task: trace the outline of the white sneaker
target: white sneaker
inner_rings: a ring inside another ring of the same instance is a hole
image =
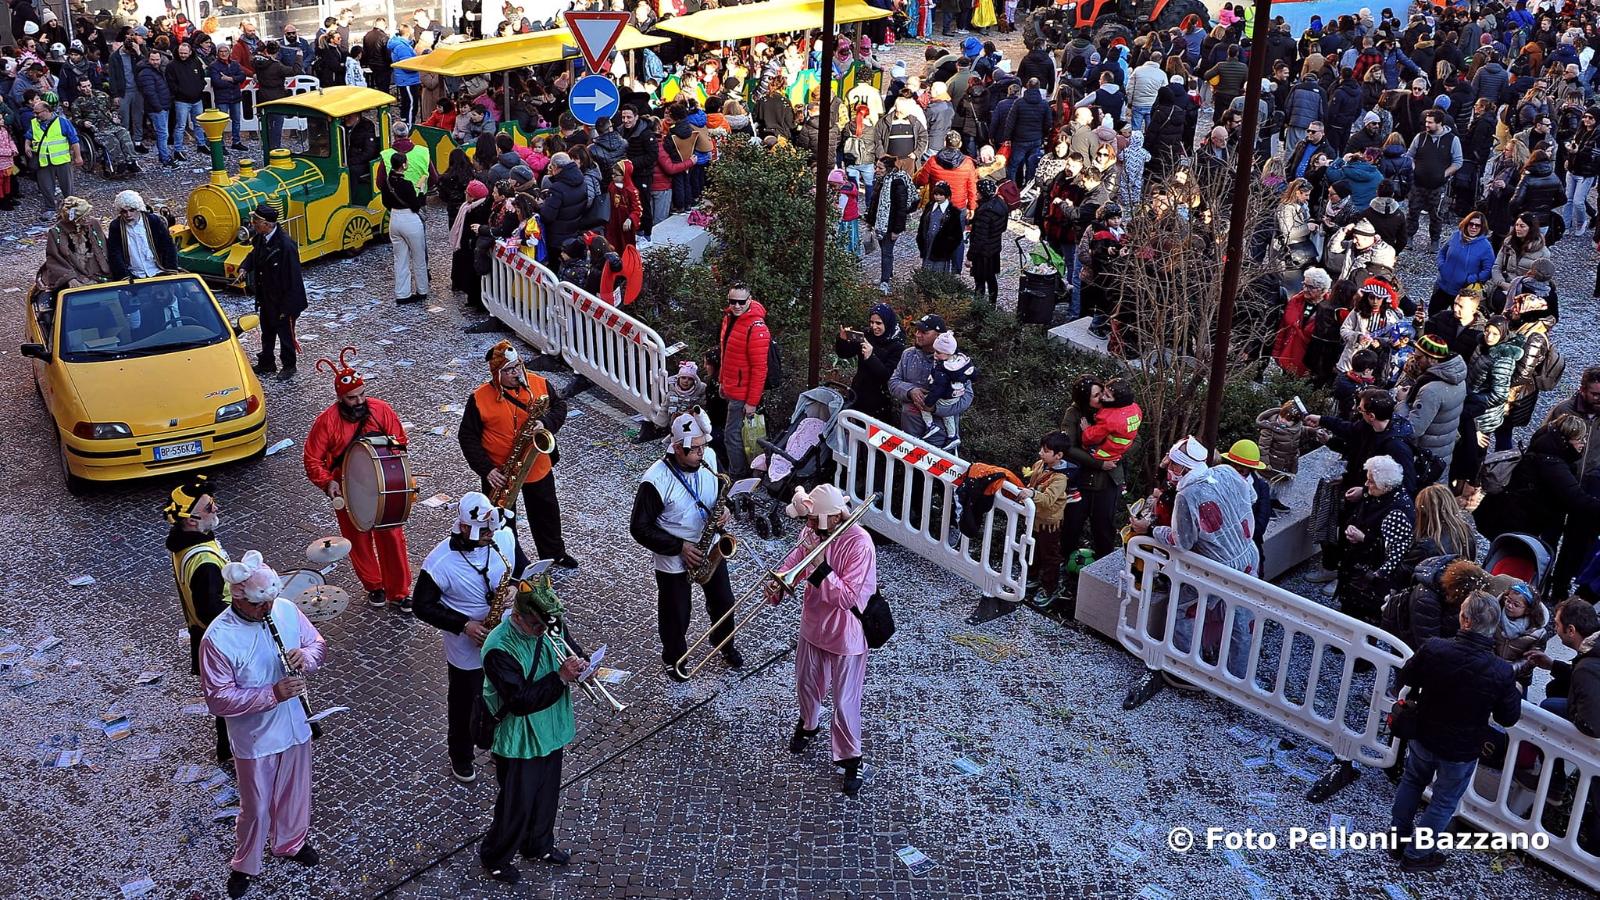
[[[1323,595],[1327,597],[1333,597],[1336,595],[1338,587],[1338,583],[1336,580],[1328,582],[1322,589]]]
[[[1307,576],[1307,581],[1316,584],[1322,584],[1333,581],[1337,578],[1337,571],[1318,568]]]
[[[879,290],[883,296],[888,296],[891,291],[890,283],[886,281],[882,281],[879,285]]]

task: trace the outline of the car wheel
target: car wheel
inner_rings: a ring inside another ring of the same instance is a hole
[[[68,465],[66,447],[58,432],[57,438],[58,452],[58,462],[68,493],[73,496],[80,497],[87,495],[92,490],[92,483],[87,480],[73,474]]]

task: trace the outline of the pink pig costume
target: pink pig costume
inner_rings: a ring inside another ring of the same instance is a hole
[[[235,874],[254,878],[261,872],[264,846],[270,831],[275,856],[295,857],[306,844],[311,810],[311,730],[299,699],[276,700],[272,685],[288,676],[266,622],[246,619],[232,606],[209,625],[200,648],[200,674],[209,711],[226,719],[232,735],[241,812],[236,823],[236,849],[230,865]],[[312,623],[289,600],[275,599],[269,613],[287,649],[299,648],[304,655],[304,675],[317,671],[324,659],[326,644]],[[277,597],[280,581],[274,570],[262,564],[260,554],[252,550],[240,561],[223,568],[235,598],[260,603]]]
[[[830,544],[821,563],[800,574],[807,581],[801,606],[800,634],[796,654],[796,686],[800,715],[790,747],[793,753],[802,753],[818,731],[824,701],[832,689],[831,749],[834,762],[844,770],[844,791],[852,796],[861,786],[861,708],[868,650],[860,621],[852,610],[864,610],[877,585],[875,549],[867,529],[853,524]],[[798,488],[789,510],[791,516],[817,516],[825,529],[848,515],[847,500],[838,488],[825,483],[807,494]],[[793,565],[821,542],[823,535],[807,527],[795,549],[784,559],[783,567]]]

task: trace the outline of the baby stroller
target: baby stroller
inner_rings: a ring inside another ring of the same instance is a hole
[[[1507,575],[1518,579],[1529,585],[1538,597],[1553,560],[1551,552],[1541,539],[1527,534],[1509,532],[1500,535],[1492,540],[1483,568],[1491,575]]]
[[[845,395],[832,387],[821,386],[802,392],[797,399],[789,424],[773,439],[762,438],[757,442],[765,452],[750,462],[752,470],[761,480],[753,491],[736,499],[733,506],[736,517],[752,522],[761,538],[781,536],[783,532],[784,509],[797,486],[808,490],[827,479],[826,467],[831,465],[832,457],[827,451],[834,436],[836,420],[847,403]]]

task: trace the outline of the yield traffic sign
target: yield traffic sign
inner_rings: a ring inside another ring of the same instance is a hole
[[[578,80],[570,90],[568,104],[573,117],[583,124],[593,126],[601,117],[616,116],[620,102],[620,95],[617,87],[607,76],[592,74]]]
[[[583,12],[570,11],[565,14],[565,20],[579,50],[591,72],[599,73],[631,17],[629,13],[620,11]]]

